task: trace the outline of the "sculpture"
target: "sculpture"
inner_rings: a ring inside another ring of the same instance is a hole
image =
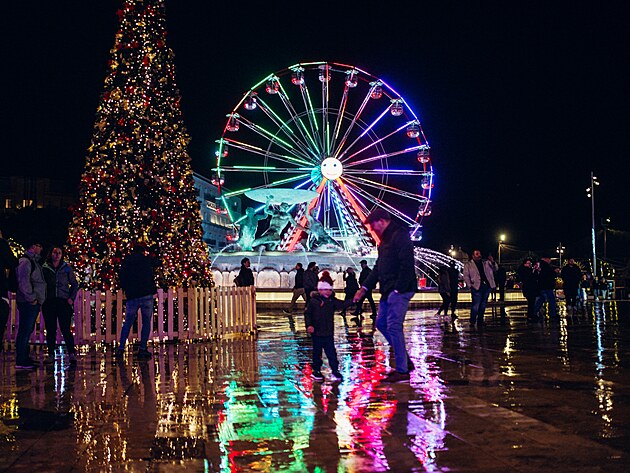
[[[255,248],[265,244],[266,250],[270,251],[275,250],[278,245],[281,241],[281,235],[283,231],[289,223],[294,225],[301,230],[307,231],[308,230],[298,224],[289,212],[290,205],[286,202],[281,202],[276,208],[272,207],[273,196],[268,196],[264,210],[264,214],[271,216],[268,229],[258,238],[253,241],[252,247]]]
[[[259,220],[260,221],[266,219],[267,215],[256,215],[255,210],[251,207],[246,208],[246,216],[240,225],[239,234],[239,238],[236,244],[240,247],[241,251],[252,251]]]
[[[322,223],[317,218],[318,208],[313,208],[310,213],[305,214],[308,222],[308,229],[306,230],[308,234],[307,245],[307,251],[314,251],[325,246],[341,248],[341,245],[330,236],[326,231]]]

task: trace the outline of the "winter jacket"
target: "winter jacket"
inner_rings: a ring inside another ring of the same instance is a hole
[[[304,288],[307,290],[314,290],[317,286],[318,282],[318,278],[316,273],[313,271],[309,269],[307,269],[304,273],[303,280]]]
[[[450,276],[448,269],[444,268],[440,268],[438,275],[438,292],[448,294],[450,295],[451,291]]]
[[[537,279],[533,271],[533,267],[528,267],[522,264],[517,270],[517,276],[521,284],[521,289],[523,294],[526,298],[530,294],[535,296],[538,292]]]
[[[370,274],[371,273],[371,269],[370,268],[366,266],[361,271],[359,277],[359,285],[363,285],[367,278]]]
[[[359,285],[357,281],[355,273],[344,273],[343,277],[345,284],[344,293],[347,295],[354,295],[359,289]]]
[[[556,285],[556,271],[550,264],[543,260],[539,261],[539,269],[536,274],[537,274],[538,288],[540,290],[551,290],[555,289]]]
[[[304,276],[305,270],[302,268],[300,268],[296,270],[294,286],[293,288],[296,289],[304,288]]]
[[[470,259],[464,266],[463,275],[466,286],[475,290],[479,290],[481,286],[481,276],[474,260]],[[482,262],[484,273],[488,281],[490,288],[492,289],[496,288],[494,277],[494,273],[498,268],[497,263],[486,260]]]
[[[18,287],[16,295],[16,302],[22,302],[31,303],[35,302],[41,304],[45,301],[46,295],[46,284],[43,273],[42,268],[38,262],[39,256],[27,251],[19,260],[16,272]]]
[[[334,317],[335,311],[344,309],[353,303],[350,301],[347,303],[337,299],[333,296],[326,298],[315,292],[308,303],[305,310],[305,321],[306,327],[313,326],[314,330],[313,335],[318,336],[330,336],[334,335]]]
[[[242,265],[238,274],[237,278],[239,281],[239,286],[241,287],[254,286],[254,278],[252,270],[246,266]]]
[[[154,275],[154,269],[156,266],[156,262],[154,258],[139,252],[133,252],[123,260],[119,276],[121,288],[125,291],[126,297],[128,300],[156,294],[157,290]]]
[[[0,238],[0,298],[8,298],[8,285],[7,270],[10,270],[14,268],[18,265],[18,259],[13,254],[6,240]]]
[[[561,279],[562,277],[564,287],[575,288],[579,286],[582,275],[581,269],[575,264],[571,265],[567,264],[562,268],[561,273]]]
[[[78,291],[78,283],[73,269],[63,260],[57,269],[48,260],[42,267],[47,287],[46,299],[58,298],[74,300]]]
[[[395,290],[401,293],[417,292],[417,283],[415,271],[413,244],[410,239],[408,229],[399,226],[391,221],[381,236],[381,242],[378,248],[378,257],[373,269],[363,284],[366,289],[371,290],[379,283],[379,291],[385,297]]]

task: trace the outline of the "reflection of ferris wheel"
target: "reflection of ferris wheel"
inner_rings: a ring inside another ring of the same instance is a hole
[[[334,63],[315,62],[297,64],[267,77],[247,91],[228,117],[227,122],[216,152],[217,160],[213,181],[220,188],[222,202],[228,209],[227,200],[255,189],[292,188],[314,190],[318,195],[313,201],[297,205],[293,211],[296,222],[304,226],[307,212],[317,218],[329,235],[352,253],[362,247],[373,248],[376,240],[363,223],[366,215],[377,206],[383,208],[411,228],[413,239],[420,240],[422,219],[431,213],[431,192],[434,184],[429,145],[418,118],[400,94],[383,81],[356,67]],[[278,249],[292,251],[302,233],[294,224],[284,231]],[[232,191],[221,189],[224,182]]]

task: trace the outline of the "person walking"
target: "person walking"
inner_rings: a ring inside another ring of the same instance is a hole
[[[522,293],[527,301],[527,319],[530,321],[536,321],[538,317],[535,309],[535,305],[538,294],[537,278],[535,276],[531,258],[526,258],[516,271]]]
[[[16,298],[19,315],[19,326],[16,338],[16,369],[32,369],[38,365],[29,355],[29,339],[34,330],[37,317],[46,298],[46,284],[41,266],[39,262],[42,246],[37,240],[30,240],[25,247],[26,251],[20,259],[16,269],[17,287]]]
[[[472,303],[470,317],[470,326],[481,328],[484,324],[484,314],[490,292],[495,289],[494,272],[498,268],[492,256],[490,254],[487,260],[483,261],[480,249],[473,249],[472,258],[464,266],[463,274],[465,283],[471,290]]]
[[[451,303],[451,294],[450,277],[449,272],[446,266],[440,266],[438,273],[438,291],[443,300],[442,304],[438,310],[435,316],[439,316],[443,313],[448,316],[448,309]]]
[[[254,278],[252,270],[250,268],[251,263],[249,258],[243,258],[241,261],[241,265],[239,273],[235,279],[236,285],[240,287],[246,287],[254,285]]]
[[[457,267],[455,260],[451,260],[449,263],[449,268],[448,268],[450,283],[451,314],[452,321],[454,321],[458,318],[456,314],[457,305],[458,299],[459,283],[460,273]]]
[[[367,299],[370,305],[371,311],[371,318],[374,323],[377,313],[376,305],[373,298],[372,290],[368,290],[365,294],[361,299],[357,301],[356,305],[356,309],[354,315],[356,318],[355,322],[357,321],[362,322],[362,310],[363,302]],[[359,286],[363,286],[365,282],[372,270],[369,267],[365,259],[360,261],[361,269],[359,276]]]
[[[296,272],[294,282],[292,299],[291,300],[290,310],[282,310],[286,313],[291,313],[296,311],[297,307],[297,301],[301,295],[306,303],[307,299],[305,294],[304,283],[304,271],[302,263],[298,262],[295,267]]]
[[[8,273],[14,270],[18,264],[18,260],[13,253],[7,241],[3,237],[1,229],[0,231],[0,354],[4,349],[4,336],[7,325],[10,310],[9,301],[9,284]]]
[[[577,303],[579,287],[582,275],[582,271],[576,263],[574,258],[569,258],[566,264],[561,270],[560,274],[563,284],[563,289],[567,311],[571,308],[573,311],[577,310],[578,301]]]
[[[305,323],[307,331],[311,336],[313,345],[312,352],[312,378],[317,381],[323,381],[324,377],[321,371],[323,363],[321,351],[325,352],[334,380],[341,381],[343,377],[339,370],[339,363],[334,342],[334,315],[337,310],[342,310],[349,306],[346,302],[336,299],[333,293],[333,286],[326,278],[322,278],[317,285],[317,293],[310,298],[305,308]]]
[[[53,247],[50,252],[48,258],[42,267],[47,287],[47,297],[42,306],[42,312],[45,323],[48,354],[45,362],[49,363],[54,362],[56,345],[57,329],[58,324],[64,339],[69,358],[71,364],[76,364],[76,351],[71,327],[74,303],[78,290],[78,283],[72,267],[63,259],[64,254],[62,247]]]
[[[158,265],[155,259],[146,254],[146,248],[141,244],[136,244],[133,248],[131,254],[124,259],[119,273],[120,285],[126,296],[126,307],[125,318],[120,337],[120,344],[116,352],[116,357],[120,359],[123,355],[128,336],[140,310],[142,318],[142,326],[140,343],[137,355],[139,359],[150,359],[152,355],[147,348],[148,341],[152,327],[154,300],[157,288],[153,269]]]
[[[552,267],[550,263],[551,259],[548,257],[543,257],[537,264],[535,270],[535,274],[537,278],[537,282],[539,293],[535,306],[535,313],[538,315],[543,304],[547,301],[550,320],[558,320],[555,293],[557,269]]]
[[[353,304],[352,300],[354,296],[359,289],[359,285],[354,268],[349,267],[343,272],[344,288],[344,293],[345,295],[344,300],[346,303],[350,302],[349,306]],[[357,326],[361,326],[361,318],[353,318]],[[341,314],[344,318],[346,315],[346,310],[344,309]]]
[[[354,297],[354,301],[358,302],[369,290],[374,289],[378,281],[381,296],[376,323],[377,329],[384,335],[394,352],[396,368],[383,381],[390,383],[406,381],[410,379],[410,371],[414,369],[406,349],[404,330],[404,321],[409,302],[417,290],[417,278],[415,272],[413,244],[410,239],[408,229],[400,226],[393,222],[390,214],[383,209],[377,208],[368,215],[365,222],[381,241],[378,247],[378,257],[373,269],[359,290]]]
[[[318,284],[317,267],[315,262],[309,262],[307,269],[304,273],[303,281],[306,300],[307,305],[310,298],[312,292],[316,290]]]

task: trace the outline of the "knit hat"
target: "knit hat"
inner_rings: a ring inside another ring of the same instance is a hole
[[[333,288],[331,284],[326,281],[321,280],[318,282],[317,289],[319,290],[323,290],[328,289],[332,290]]]

